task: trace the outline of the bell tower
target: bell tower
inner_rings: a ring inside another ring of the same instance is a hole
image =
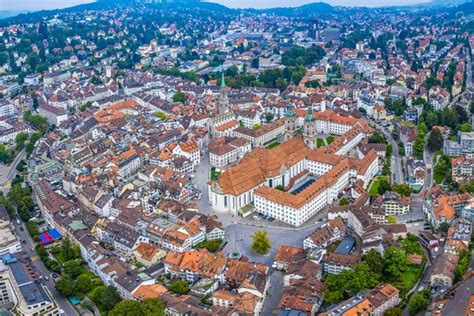
[[[307,114],[305,117],[304,122],[303,135],[304,141],[307,147],[311,149],[315,149],[316,147],[316,128],[315,119],[313,115],[312,106],[310,106],[309,105]]]
[[[285,141],[295,136],[296,134],[297,125],[296,118],[296,114],[294,111],[293,107],[290,105],[288,105],[284,116],[285,132],[285,133],[284,139]]]

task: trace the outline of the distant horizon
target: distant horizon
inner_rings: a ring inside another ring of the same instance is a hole
[[[352,0],[328,0],[324,1],[312,0],[203,0],[201,1],[218,3],[226,6],[230,8],[252,8],[259,9],[281,7],[293,7],[316,2],[323,2],[335,6],[362,7],[376,7],[400,5],[411,5],[431,2],[433,0],[360,0],[356,1]],[[14,0],[0,0],[0,11],[36,11],[43,10],[60,9],[87,3],[95,2],[95,0]]]
[[[326,0],[322,1],[316,0],[204,0],[202,1],[218,3],[226,6],[230,8],[253,8],[260,9],[282,7],[294,7],[306,4],[318,2],[323,2],[333,6],[360,7],[373,7],[396,6],[412,5],[432,2],[432,0],[356,0]]]

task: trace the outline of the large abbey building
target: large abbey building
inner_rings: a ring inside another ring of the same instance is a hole
[[[378,158],[374,149],[361,159],[344,156],[372,131],[364,122],[352,118],[340,116],[331,111],[315,113],[309,108],[302,124],[298,124],[298,119],[293,109],[289,107],[285,115],[285,141],[274,149],[255,148],[236,165],[230,168],[209,184],[209,202],[216,212],[227,212],[238,215],[244,215],[242,210],[254,207],[256,211],[298,227],[337,199],[338,195],[357,181],[361,181],[365,188],[378,171]],[[329,147],[316,148],[316,133],[322,133],[339,135]],[[299,135],[298,130],[302,126],[302,135]]]

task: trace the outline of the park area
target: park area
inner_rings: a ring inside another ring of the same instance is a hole
[[[336,138],[332,135],[330,135],[325,138],[316,138],[316,142],[317,148],[330,145],[334,140]]]
[[[374,196],[379,194],[379,191],[380,183],[384,181],[384,180],[388,182],[388,177],[386,176],[377,176],[372,182],[369,188],[368,192],[370,196]]]

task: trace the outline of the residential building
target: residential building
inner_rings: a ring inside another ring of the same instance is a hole
[[[344,270],[350,269],[356,264],[360,262],[361,256],[357,254],[349,254],[347,255],[334,253],[330,253],[323,256],[323,267],[324,273],[331,274],[338,274]]]
[[[404,215],[410,213],[411,202],[411,198],[403,196],[395,192],[389,191],[380,196],[379,196],[374,200],[373,205],[377,207],[381,207],[385,209],[386,215]]]

